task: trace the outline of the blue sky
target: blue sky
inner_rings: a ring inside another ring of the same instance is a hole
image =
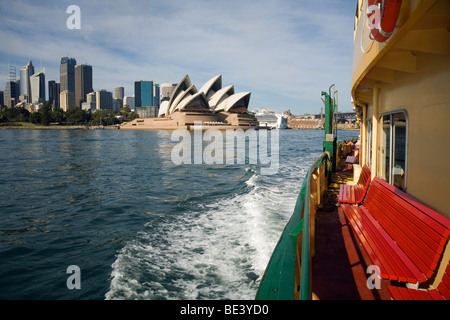
[[[1,0],[0,7],[0,90],[4,90],[9,64],[16,66],[17,73],[31,59],[37,72],[42,67],[46,67],[46,80],[59,80],[59,59],[64,56],[74,57],[78,64],[85,63],[93,66],[94,90],[103,89],[114,92],[114,86],[124,86],[126,95],[134,95],[134,80],[152,80],[158,83],[178,83],[187,73],[198,89],[208,80],[221,73],[223,86],[234,84],[236,92],[251,91],[250,108],[265,107],[280,111],[291,110],[292,114],[319,113],[322,106],[321,91],[326,91],[334,83],[339,93],[339,111],[352,111],[350,88],[351,84],[354,16],[356,8],[356,0],[257,0],[214,0],[84,1],[41,1]],[[81,11],[81,30],[68,30],[66,23],[70,15],[66,13],[67,6],[77,4]]]

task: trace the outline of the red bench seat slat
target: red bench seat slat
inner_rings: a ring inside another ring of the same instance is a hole
[[[371,177],[371,173],[370,168],[365,164],[362,169],[356,185],[341,184],[340,187],[338,199],[339,202],[342,203],[359,204],[363,202],[368,188],[370,183]]]
[[[390,292],[392,299],[397,300],[450,300],[450,261],[449,261],[446,268],[445,272],[442,277],[436,289],[431,289],[427,290],[419,289],[419,290],[393,286],[388,286],[388,291]]]
[[[376,177],[371,182],[363,204],[359,206],[341,203],[341,207],[351,226],[373,263],[379,266],[382,278],[404,282],[423,283],[432,277],[443,251],[443,247],[450,232],[450,220],[433,211],[409,196],[391,186],[385,182]],[[450,295],[450,280],[442,290]],[[413,292],[416,299],[424,295],[423,292]]]

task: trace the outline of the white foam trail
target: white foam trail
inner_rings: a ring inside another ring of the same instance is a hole
[[[109,299],[254,299],[259,282],[281,233],[292,212],[301,184],[301,180],[309,166],[301,164],[289,164],[279,169],[284,172],[282,177],[262,176],[253,171],[251,176],[246,182],[248,192],[225,196],[212,203],[197,203],[194,208],[175,217],[161,217],[157,226],[149,225],[120,251],[112,267],[110,291],[105,296]]]

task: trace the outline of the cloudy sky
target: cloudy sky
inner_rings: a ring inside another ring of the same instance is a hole
[[[322,105],[321,91],[327,91],[331,84],[335,84],[338,91],[340,111],[352,111],[350,89],[351,83],[354,15],[356,8],[356,0],[185,0],[125,0],[103,1],[94,0],[46,1],[1,0],[0,8],[0,90],[4,90],[9,65],[16,66],[18,78],[20,69],[31,59],[37,73],[41,67],[46,67],[46,80],[59,80],[59,70],[60,58],[64,56],[74,57],[78,64],[86,63],[93,66],[94,90],[103,89],[114,92],[114,86],[124,86],[126,95],[134,95],[134,80],[152,80],[157,83],[178,83],[187,73],[198,89],[208,80],[221,73],[223,86],[234,84],[236,92],[251,91],[250,109],[257,107],[265,107],[280,111],[290,109],[293,114],[319,113]],[[67,7],[73,4],[79,6],[81,13],[81,29],[67,29],[67,21],[71,14],[66,13]]]

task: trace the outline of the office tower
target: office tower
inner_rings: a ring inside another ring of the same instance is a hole
[[[153,106],[153,81],[149,81],[141,80],[139,81],[135,81],[135,106],[136,108]]]
[[[27,65],[22,67],[20,71],[20,95],[23,96],[25,101],[29,103],[33,102],[32,101],[31,95],[32,95],[31,91],[30,78],[35,72],[35,70],[31,60],[30,59]]]
[[[0,91],[0,111],[4,106],[4,91]]]
[[[96,101],[96,92],[91,92],[86,95],[86,102],[89,103],[94,103],[95,105]]]
[[[115,87],[114,98],[114,110],[119,111],[123,106],[124,91],[124,87]]]
[[[135,110],[135,100],[134,96],[125,96],[123,99],[123,106],[128,106],[132,112],[133,111]]]
[[[49,102],[49,105],[53,108],[59,108],[59,102],[60,88],[60,84],[53,80],[49,81],[48,82]]]
[[[10,108],[15,106],[17,102],[19,95],[19,86],[16,80],[16,70],[15,66],[9,66],[9,72],[7,80],[5,85],[4,98],[4,105]]]
[[[82,105],[82,109],[87,111],[88,110],[92,110],[90,111],[96,110],[96,92],[91,92],[86,95],[86,102],[83,102]]]
[[[115,93],[114,98],[118,99],[122,99],[123,101],[124,95],[124,87],[115,87]]]
[[[153,97],[153,106],[157,106],[159,109],[160,103],[160,85],[158,84],[154,84]]]
[[[96,109],[98,110],[102,109],[103,110],[113,110],[113,102],[112,93],[107,91],[103,89],[96,91]]]
[[[93,91],[93,83],[92,66],[84,64],[80,65],[76,65],[75,68],[75,104],[81,108],[81,104],[86,101],[87,94]]]
[[[75,92],[75,69],[76,61],[74,58],[66,57],[62,57],[61,59],[60,70],[60,91],[62,92],[66,90],[71,92]]]
[[[75,96],[74,92],[66,90],[60,92],[60,108],[64,111],[66,111],[71,107],[75,105]]]
[[[169,101],[171,96],[177,85],[175,82],[175,84],[169,83],[164,83],[160,85],[160,102],[167,101]]]
[[[45,68],[44,68],[39,72],[34,74],[30,77],[31,99],[31,103],[39,103],[45,101]]]

